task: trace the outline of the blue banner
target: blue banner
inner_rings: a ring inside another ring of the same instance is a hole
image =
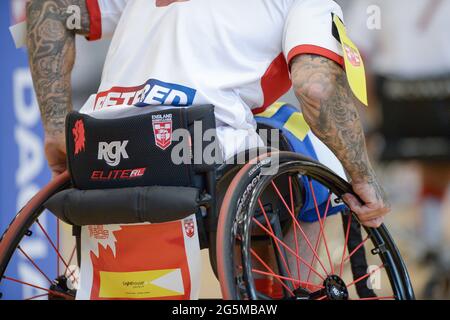
[[[20,22],[25,14],[25,0],[9,0],[0,2],[0,108],[2,112],[0,119],[0,233],[4,231],[20,208],[41,188],[50,180],[50,173],[45,160],[43,144],[43,132],[38,105],[35,97],[25,49],[16,49],[9,29],[10,25]],[[33,228],[33,235],[23,240],[20,246],[47,275],[56,275],[56,255],[42,231]],[[5,274],[6,276],[47,288],[49,288],[49,282],[32,264],[23,254],[16,252]],[[0,291],[3,295],[3,299],[23,299],[47,293],[38,289],[3,279],[0,284]],[[55,242],[56,226],[55,220],[50,214],[45,214],[39,220]]]

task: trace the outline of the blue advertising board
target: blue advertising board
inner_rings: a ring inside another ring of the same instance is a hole
[[[16,49],[9,29],[10,25],[17,23],[24,15],[24,1],[19,0],[0,1],[0,161],[0,233],[4,232],[14,216],[31,197],[50,180],[50,173],[45,160],[43,144],[43,132],[38,105],[35,97],[25,48]],[[33,236],[23,240],[21,246],[34,261],[45,273],[54,275],[56,270],[56,256],[41,230],[34,230]],[[49,287],[48,282],[28,260],[25,256],[16,253],[5,274],[9,277],[39,285],[45,288]],[[21,285],[4,279],[0,283],[0,291],[3,295],[3,299],[22,299],[46,293],[33,287]],[[54,240],[56,232],[56,223],[54,217],[46,213],[39,221]]]

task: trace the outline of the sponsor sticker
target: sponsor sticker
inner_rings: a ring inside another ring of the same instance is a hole
[[[99,298],[122,298],[127,299],[150,298],[158,298],[179,296],[184,294],[184,290],[181,271],[180,269],[165,269],[161,270],[142,271],[132,272],[112,272],[100,271],[100,283]]]

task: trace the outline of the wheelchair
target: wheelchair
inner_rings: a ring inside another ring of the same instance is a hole
[[[173,167],[164,172],[172,177],[169,181],[160,179],[161,171],[151,180],[137,186],[129,179],[117,189],[113,181],[105,181],[102,187],[89,185],[89,181],[75,167],[72,150],[78,147],[68,138],[69,171],[55,178],[32,198],[19,212],[3,235],[0,242],[0,283],[33,289],[33,294],[22,298],[29,299],[72,300],[76,298],[74,267],[80,264],[80,226],[94,224],[147,222],[156,223],[183,218],[189,213],[196,212],[200,247],[209,251],[211,265],[220,284],[223,299],[244,300],[384,300],[389,299],[408,300],[415,299],[408,272],[399,252],[385,225],[376,229],[363,227],[356,216],[343,204],[342,195],[353,192],[350,184],[326,167],[310,157],[295,152],[288,133],[282,127],[275,128],[270,122],[258,117],[258,129],[272,129],[279,132],[278,148],[273,148],[274,141],[269,141],[266,150],[248,150],[234,157],[233,161],[222,161],[218,164],[193,164],[189,168]],[[163,113],[172,112],[185,122],[181,126],[190,130],[193,119],[202,121],[206,129],[215,127],[212,106],[158,110]],[[44,237],[48,243],[47,249],[53,251],[56,265],[49,274],[42,269],[29,251],[26,242],[36,236]],[[35,282],[17,277],[17,270],[9,266],[18,257],[26,261],[42,280]],[[73,226],[73,249],[65,253],[61,250],[60,226],[63,222]],[[150,197],[146,204],[152,206],[152,197],[158,197],[158,207],[144,207],[124,212],[122,208],[136,204],[136,192]],[[67,136],[71,136],[71,128],[81,119],[86,122],[101,121],[77,114],[68,115]],[[48,209],[57,217],[55,237],[47,230],[41,219],[50,220],[52,216],[47,213]],[[131,117],[129,131],[143,126],[142,118]],[[94,201],[79,201],[80,192],[93,195]],[[103,194],[118,201],[108,204],[101,200]],[[119,127],[124,119],[115,119],[114,125]],[[111,134],[116,131],[109,126],[104,133]],[[81,166],[89,166],[89,160],[83,160]],[[168,217],[163,214],[169,210],[175,214]],[[187,180],[182,182],[181,174],[186,174]],[[85,140],[97,138],[92,135]]]

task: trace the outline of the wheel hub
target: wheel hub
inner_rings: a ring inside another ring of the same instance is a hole
[[[339,276],[335,275],[331,275],[326,278],[323,284],[324,288],[325,294],[329,300],[348,300],[349,297],[348,290],[345,283]]]
[[[59,276],[49,288],[53,293],[49,293],[49,297],[48,295],[49,300],[66,300],[68,299],[63,296],[61,296],[54,293],[60,293],[67,296],[68,297],[75,297],[77,291],[69,289],[67,285],[67,278],[64,276]]]

